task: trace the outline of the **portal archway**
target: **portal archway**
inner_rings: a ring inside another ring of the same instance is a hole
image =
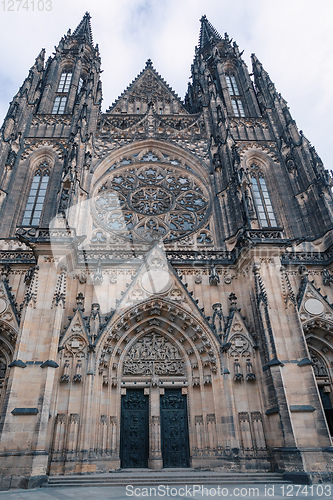
[[[205,392],[209,390],[219,366],[218,341],[201,320],[188,313],[184,308],[165,299],[154,299],[145,302],[129,310],[110,325],[108,331],[100,345],[98,365],[100,380],[109,396],[105,397],[105,412],[113,410],[112,420],[117,423],[117,444],[111,445],[119,454],[120,464],[124,467],[138,467],[147,466],[151,468],[174,467],[186,467],[190,465],[190,456],[198,441],[191,411],[195,399],[196,412],[200,411],[204,412]],[[146,435],[147,421],[149,428],[149,442],[147,456],[143,462],[136,459],[128,462],[129,448],[133,456],[136,449],[146,450],[144,443],[138,444],[138,438]],[[137,427],[131,437],[129,428]]]
[[[148,467],[148,463],[151,468],[189,467],[189,448],[187,402],[188,372],[190,367],[185,361],[181,346],[169,333],[157,330],[161,322],[157,320],[148,320],[148,324],[144,334],[136,336],[126,349],[122,361],[122,379],[121,412],[120,458],[122,467]]]
[[[2,321],[0,324],[0,414],[1,414],[3,402],[4,399],[8,381],[8,368],[13,359],[14,349],[17,334],[12,327]]]
[[[319,321],[313,321],[305,325],[304,329],[311,359],[313,365],[314,373],[326,420],[327,425],[333,441],[333,325],[327,322]]]

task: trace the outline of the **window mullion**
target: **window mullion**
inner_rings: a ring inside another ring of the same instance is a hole
[[[258,218],[262,226],[276,226],[276,221],[274,212],[269,192],[268,191],[264,176],[252,174],[252,188],[258,216]]]
[[[26,207],[23,217],[22,224],[35,225],[39,225],[46,195],[46,192],[49,180],[49,170],[47,169],[45,170],[38,170],[35,175],[31,185]]]
[[[267,222],[270,226],[270,219],[267,210],[266,202],[265,198],[263,194],[262,187],[260,181],[260,179],[258,183],[258,184],[261,201],[264,209]]]
[[[30,220],[30,224],[28,225],[32,225],[33,217],[34,219],[35,210],[39,193],[40,189],[41,181],[42,177],[42,173],[39,178],[39,182],[37,187],[37,191],[35,195],[33,206],[31,212]]]

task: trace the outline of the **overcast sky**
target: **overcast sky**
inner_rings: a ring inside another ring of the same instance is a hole
[[[143,68],[147,59],[151,58],[156,69],[182,99],[185,95],[195,48],[198,42],[200,24],[199,19],[204,13],[222,36],[226,31],[238,44],[246,63],[250,66],[250,56],[253,51],[269,73],[278,90],[288,102],[293,116],[300,128],[315,147],[328,169],[333,169],[333,160],[330,152],[332,140],[333,84],[333,0],[112,0],[34,0],[35,12],[31,8],[33,0],[29,0],[29,11],[23,10],[24,1],[14,0],[16,12],[8,11],[10,3],[6,0],[0,3],[0,118],[1,124],[7,111],[9,103],[22,83],[41,48],[45,48],[48,56],[52,54],[54,47],[70,27],[73,31],[87,10],[91,13],[94,42],[99,44],[102,61],[103,111],[108,107]]]

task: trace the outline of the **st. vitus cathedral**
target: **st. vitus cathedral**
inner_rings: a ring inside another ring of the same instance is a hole
[[[274,471],[297,474],[303,480],[326,480],[332,474],[333,394],[333,223],[331,179],[312,145],[298,129],[286,103],[257,57],[253,54],[251,76],[236,43],[225,34],[223,38],[204,15],[187,93],[183,102],[148,61],[142,71],[105,112],[101,112],[102,91],[99,49],[92,37],[88,12],[73,33],[69,30],[45,63],[42,49],[10,106],[0,133],[1,184],[0,295],[1,464],[2,484],[31,484],[47,475],[106,472],[122,468],[208,468],[223,471]]]

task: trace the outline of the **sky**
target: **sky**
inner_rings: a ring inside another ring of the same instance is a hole
[[[143,68],[147,59],[152,59],[154,67],[183,100],[186,91],[195,47],[198,43],[201,17],[204,13],[222,36],[227,32],[244,52],[243,57],[250,70],[250,55],[254,52],[270,75],[278,90],[287,101],[296,123],[315,147],[327,169],[333,170],[333,159],[331,154],[333,97],[333,0],[199,0],[93,0],[3,0],[0,5],[0,124],[6,115],[9,103],[22,83],[41,48],[46,48],[46,57],[50,56],[61,37],[70,29],[74,30],[86,11],[90,11],[94,43],[98,43],[102,59],[103,111],[107,109]]]

